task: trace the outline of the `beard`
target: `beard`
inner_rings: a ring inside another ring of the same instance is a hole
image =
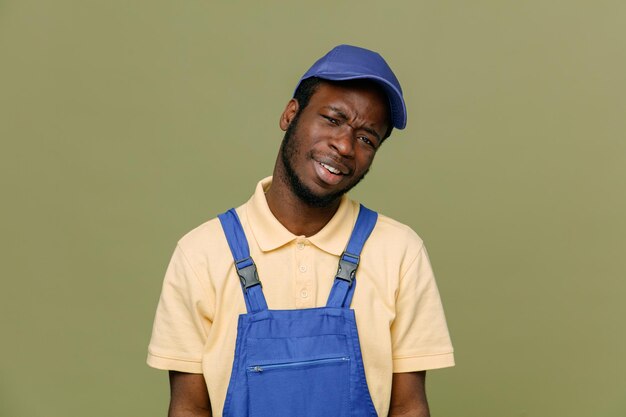
[[[303,183],[295,169],[292,162],[300,152],[297,146],[297,141],[296,132],[300,114],[298,113],[294,118],[286,130],[280,149],[280,156],[286,178],[286,182],[290,187],[293,193],[304,203],[309,206],[318,208],[327,207],[334,203],[355,186],[363,179],[369,170],[366,171],[352,183],[348,184],[343,188],[327,194],[317,194]],[[307,159],[312,159],[312,151],[306,155]]]

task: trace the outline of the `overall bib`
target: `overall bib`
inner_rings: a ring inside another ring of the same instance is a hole
[[[361,205],[358,217],[346,249],[340,258],[338,271],[325,307],[293,310],[270,310],[267,305],[242,226],[234,208],[218,216],[224,230],[242,286],[247,312],[239,316],[234,361],[223,412],[223,417],[378,417],[368,390],[363,366],[354,310],[349,308],[355,288],[355,275],[361,251],[377,220],[377,214]]]

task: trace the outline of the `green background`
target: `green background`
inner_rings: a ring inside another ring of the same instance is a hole
[[[626,3],[622,1],[370,1],[266,2],[70,0],[0,0],[0,151],[2,285],[0,291],[0,417],[164,416],[168,398],[167,374],[145,366],[146,349],[164,271],[177,238],[222,210],[246,201],[259,178],[270,174],[282,135],[277,120],[298,79],[314,60],[338,43],[353,43],[382,52],[402,82],[410,115],[406,131],[396,131],[380,151],[369,176],[351,195],[369,206],[412,226],[426,241],[436,271],[456,352],[457,367],[429,373],[428,391],[433,416],[503,417],[626,416],[625,300],[626,290]]]

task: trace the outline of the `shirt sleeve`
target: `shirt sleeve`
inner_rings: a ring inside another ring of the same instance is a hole
[[[425,247],[422,245],[417,255],[401,278],[397,295],[396,306],[396,316],[391,327],[391,333],[393,352],[393,372],[398,373],[419,371],[454,366],[453,350],[439,293],[429,259]]]
[[[207,306],[211,305],[208,293],[203,286],[179,243],[174,252],[166,272],[153,326],[152,334],[148,349],[147,362],[149,366],[159,369],[193,373],[202,373],[202,355],[204,345],[211,327]]]

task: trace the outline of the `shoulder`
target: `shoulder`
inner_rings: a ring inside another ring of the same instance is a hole
[[[364,249],[368,251],[370,256],[374,255],[376,259],[385,259],[385,263],[399,264],[403,270],[423,253],[424,243],[421,237],[409,226],[383,214],[379,213],[376,225]]]
[[[184,251],[194,252],[200,250],[205,251],[209,250],[217,245],[221,245],[224,239],[221,225],[219,219],[215,217],[203,223],[186,233],[179,239],[178,244]]]
[[[422,246],[423,242],[422,238],[409,226],[385,215],[379,213],[376,227],[383,238],[400,238],[408,244]]]
[[[203,223],[186,233],[178,240],[177,245],[178,259],[188,264],[195,272],[202,282],[214,282],[224,278],[228,273],[229,269],[232,265],[232,255],[225,236],[219,219],[215,217]]]
[[[195,267],[205,269],[228,267],[232,264],[232,255],[221,223],[218,217],[213,217],[183,235],[178,241],[177,246],[191,264]],[[241,207],[237,207],[237,212],[241,217]]]
[[[424,244],[422,238],[409,226],[383,214],[379,213],[376,225],[373,233],[372,238],[385,245],[391,245],[395,248],[399,245],[411,250],[420,250]]]

